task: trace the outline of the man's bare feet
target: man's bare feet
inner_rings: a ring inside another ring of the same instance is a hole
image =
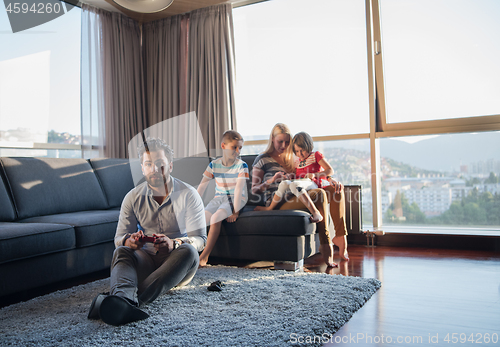
[[[322,221],[323,219],[323,217],[319,211],[318,211],[314,213],[310,216],[310,219],[311,223],[317,223]]]
[[[333,244],[335,244],[339,249],[339,253],[342,260],[348,261],[350,259],[349,258],[347,250],[347,238],[344,234],[343,236],[334,237],[332,240]]]
[[[254,209],[254,211],[268,211],[272,209],[270,207],[262,206],[256,206]]]
[[[330,242],[330,244],[321,244],[319,248],[321,254],[326,265],[330,267],[336,267],[339,265],[333,262],[333,258],[334,252],[333,250],[333,246]]]

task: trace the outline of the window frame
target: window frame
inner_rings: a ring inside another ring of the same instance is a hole
[[[481,115],[472,117],[454,118],[436,120],[390,123],[386,119],[386,105],[384,79],[383,58],[381,33],[380,0],[365,0],[367,49],[367,64],[369,101],[370,133],[364,133],[344,135],[321,136],[313,137],[313,141],[333,141],[351,139],[370,139],[371,173],[373,226],[374,230],[382,230],[382,201],[380,164],[381,160],[380,153],[380,138],[401,137],[419,135],[432,135],[456,133],[464,133],[494,131],[500,130],[500,115]],[[235,3],[233,7],[245,6],[265,1],[266,0],[248,0]],[[267,140],[245,141],[245,145],[258,145],[267,144]]]
[[[379,0],[365,0],[371,4],[373,22],[372,43],[374,48],[373,55],[376,79],[376,92],[378,96],[377,121],[379,128],[377,132],[377,137],[392,137],[414,135],[438,134],[468,132],[500,130],[500,114],[496,115],[480,115],[471,117],[453,118],[423,121],[403,122],[387,122],[384,72],[383,64],[382,35],[380,12],[381,5]]]

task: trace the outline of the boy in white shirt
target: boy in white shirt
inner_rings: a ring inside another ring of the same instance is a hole
[[[205,191],[207,186],[211,179],[215,178],[216,183],[215,196],[212,200],[205,208],[205,214],[206,220],[210,225],[206,246],[200,256],[200,262],[199,266],[202,267],[206,265],[210,254],[214,247],[220,232],[222,222],[224,219],[229,222],[233,222],[237,220],[240,210],[243,208],[247,201],[246,181],[249,177],[248,165],[245,162],[238,158],[244,141],[241,135],[237,131],[229,130],[223,134],[221,146],[223,150],[223,156],[212,161],[204,172],[202,180],[197,190],[201,197]]]

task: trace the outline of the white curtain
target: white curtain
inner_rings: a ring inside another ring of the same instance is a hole
[[[104,105],[103,82],[101,48],[102,41],[101,37],[102,27],[102,23],[98,16],[97,11],[87,5],[82,4],[81,57],[81,116],[82,146],[82,158],[104,157]]]

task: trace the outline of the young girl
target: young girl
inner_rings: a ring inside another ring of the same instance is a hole
[[[300,199],[303,204],[307,207],[311,214],[310,221],[316,223],[322,221],[323,217],[311,200],[310,195],[305,193],[310,189],[321,188],[332,185],[330,175],[334,173],[332,168],[319,151],[313,152],[313,140],[310,135],[304,132],[300,132],[294,136],[288,148],[288,152],[289,162],[292,162],[291,158],[294,153],[296,157],[294,161],[295,176],[295,180],[285,180],[280,183],[278,189],[275,193],[269,206],[265,207],[258,207],[254,210],[272,210],[276,208],[289,191]]]

